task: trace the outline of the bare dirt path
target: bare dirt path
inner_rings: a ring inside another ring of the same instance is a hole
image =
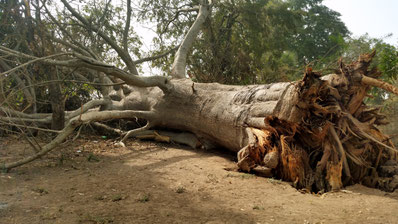
[[[86,138],[62,146],[57,150],[44,158],[31,164],[13,170],[9,173],[0,173],[0,223],[8,224],[15,223],[398,223],[398,192],[388,193],[358,185],[347,188],[345,192],[329,193],[319,196],[301,193],[292,188],[289,184],[275,180],[224,170],[234,166],[233,156],[216,152],[193,150],[178,146],[158,144],[149,142],[130,141],[125,148],[119,148],[113,145],[112,141],[93,137]],[[21,144],[16,137],[0,138],[0,162],[30,153],[28,145]]]

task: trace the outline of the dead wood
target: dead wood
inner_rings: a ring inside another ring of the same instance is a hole
[[[303,79],[294,84],[289,95],[289,87],[275,105],[275,110],[264,119],[264,127],[248,130],[255,136],[249,144],[241,149],[238,154],[238,165],[242,171],[249,172],[259,166],[265,166],[272,169],[274,176],[293,183],[296,187],[316,191],[338,190],[344,186],[355,183],[361,183],[373,187],[378,187],[391,190],[395,180],[390,173],[388,177],[379,177],[377,170],[388,160],[396,160],[397,151],[387,136],[382,133],[375,125],[386,124],[386,118],[380,114],[378,109],[369,107],[364,104],[364,99],[368,90],[373,86],[381,88],[396,94],[396,88],[389,84],[371,77],[377,76],[377,71],[369,71],[368,67],[374,53],[362,55],[356,62],[349,65],[340,64],[340,73],[320,77],[319,73],[315,73],[308,69]],[[292,113],[281,113],[282,108],[288,108]],[[277,158],[278,162],[270,162],[272,158]],[[395,170],[395,166],[388,170]]]

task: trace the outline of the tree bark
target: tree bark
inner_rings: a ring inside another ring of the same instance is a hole
[[[298,188],[320,191],[337,190],[345,185],[379,178],[370,171],[378,169],[379,165],[390,159],[397,160],[397,151],[386,136],[379,131],[376,125],[385,123],[385,117],[371,109],[363,103],[367,91],[370,87],[366,84],[373,73],[367,70],[373,54],[369,54],[361,57],[357,62],[346,66],[342,64],[342,72],[322,77],[308,69],[302,81],[290,83],[278,83],[263,85],[241,86],[231,86],[214,83],[201,84],[186,80],[170,80],[172,88],[166,93],[157,88],[143,89],[138,88],[123,100],[113,105],[114,109],[145,110],[153,112],[150,122],[151,127],[164,128],[193,133],[204,147],[214,147],[221,146],[238,153],[238,167],[243,171],[252,172],[258,169],[271,169],[274,176],[293,183]],[[386,85],[391,89],[391,85],[377,82],[378,87]],[[376,183],[371,181],[369,185],[375,187]]]
[[[61,88],[60,83],[56,82],[49,84],[49,95],[52,111],[52,118],[51,129],[56,130],[61,130],[64,128],[65,120],[65,105],[62,92],[61,93]],[[51,81],[52,80],[58,80],[59,78],[56,73],[57,73],[56,68],[53,66],[45,66],[50,76]]]

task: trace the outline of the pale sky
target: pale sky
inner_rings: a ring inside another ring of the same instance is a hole
[[[393,33],[392,37],[385,39],[386,42],[398,46],[398,0],[324,0],[323,4],[332,9],[342,14],[341,18],[353,35],[355,37],[368,33],[370,37],[380,38],[385,36],[390,33]]]

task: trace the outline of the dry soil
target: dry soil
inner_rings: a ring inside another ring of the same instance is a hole
[[[287,183],[276,180],[227,170],[234,166],[234,155],[215,151],[192,150],[178,145],[169,145],[131,140],[123,147],[116,147],[113,140],[87,136],[75,141],[63,144],[43,158],[0,175],[0,223],[8,224],[17,223],[214,223],[398,223],[398,192],[388,193],[358,185],[352,186],[340,192],[317,195],[300,193]],[[0,138],[0,164],[6,161],[14,161],[30,154],[32,150],[18,138],[12,137]]]

